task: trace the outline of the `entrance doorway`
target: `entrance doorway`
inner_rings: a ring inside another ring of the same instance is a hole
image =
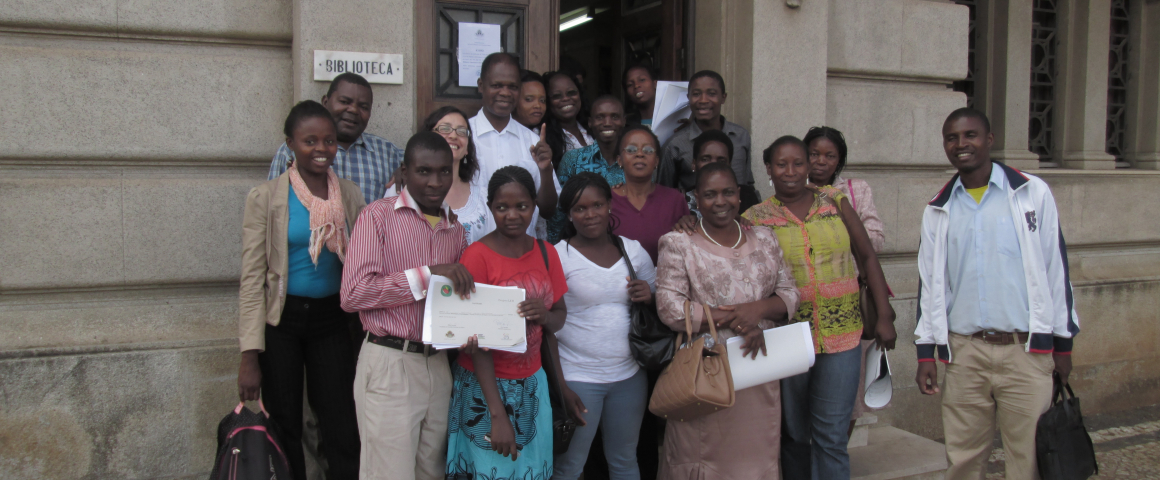
[[[571,61],[584,72],[585,93],[591,98],[604,93],[623,97],[622,75],[626,66],[636,63],[648,64],[658,71],[660,80],[684,80],[690,75],[692,30],[691,11],[693,0],[416,0],[416,122],[421,122],[428,113],[444,105],[454,105],[471,114],[480,108],[480,98],[476,88],[457,84],[457,24],[461,22],[495,24],[501,27],[502,50],[519,56],[525,68],[541,73],[567,66]]]
[[[584,74],[585,93],[591,98],[604,93],[621,96],[623,92],[622,77],[627,66],[639,63],[646,64],[657,70],[661,80],[682,80],[687,78],[686,66],[690,64],[688,44],[689,32],[684,17],[692,0],[559,0],[560,28],[559,35],[560,69],[578,70]]]

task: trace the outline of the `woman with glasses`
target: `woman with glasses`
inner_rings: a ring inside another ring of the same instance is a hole
[[[657,261],[659,239],[671,230],[676,222],[690,213],[683,194],[679,190],[661,185],[652,180],[659,162],[659,141],[650,128],[639,125],[627,127],[620,136],[616,149],[616,161],[623,171],[624,183],[612,188],[611,212],[619,221],[612,234],[639,242],[654,263]],[[664,423],[656,416],[646,412],[642,422],[637,450],[637,456],[642,478],[652,479],[656,477],[659,459],[659,442]],[[648,371],[649,396],[660,371]]]
[[[612,212],[620,221],[613,234],[639,241],[655,263],[657,257],[659,238],[671,230],[678,220],[690,213],[684,196],[679,190],[657,184],[653,178],[659,162],[659,142],[654,133],[647,127],[636,125],[627,128],[621,136],[617,148],[617,162],[624,172],[624,183],[613,188]]]
[[[453,184],[445,200],[465,229],[468,245],[495,229],[494,220],[487,207],[483,192],[472,191],[471,181],[479,169],[471,133],[466,117],[459,109],[453,106],[445,106],[431,113],[424,122],[424,129],[438,133],[446,139],[453,153]]]

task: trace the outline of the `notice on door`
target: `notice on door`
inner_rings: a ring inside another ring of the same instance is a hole
[[[314,81],[331,81],[340,74],[349,72],[360,75],[370,83],[389,84],[403,84],[403,54],[395,54],[314,50]]]
[[[483,61],[489,54],[501,51],[501,25],[459,22],[458,27],[459,42],[458,49],[458,69],[459,73],[458,84],[462,87],[475,87],[480,76]]]

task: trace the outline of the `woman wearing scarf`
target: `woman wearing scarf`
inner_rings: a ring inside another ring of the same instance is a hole
[[[305,372],[307,393],[312,408],[318,418],[322,450],[330,465],[328,479],[357,479],[360,447],[353,395],[354,355],[338,294],[350,230],[365,203],[356,183],[339,179],[330,168],[337,153],[336,127],[330,113],[319,102],[303,101],[292,108],[283,128],[288,146],[294,154],[294,163],[284,174],[251,190],[247,198],[243,222],[242,274],[240,284],[239,338],[242,355],[238,378],[239,396],[243,401],[262,399],[272,421],[276,424],[295,479],[306,479],[302,442],[303,384]]]

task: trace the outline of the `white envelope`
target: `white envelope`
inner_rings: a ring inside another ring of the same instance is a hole
[[[726,341],[727,353],[735,391],[770,382],[807,372],[813,366],[815,359],[813,342],[810,335],[808,322],[800,322],[781,327],[764,330],[767,355],[758,354],[756,360],[742,355],[743,337],[733,337]]]

